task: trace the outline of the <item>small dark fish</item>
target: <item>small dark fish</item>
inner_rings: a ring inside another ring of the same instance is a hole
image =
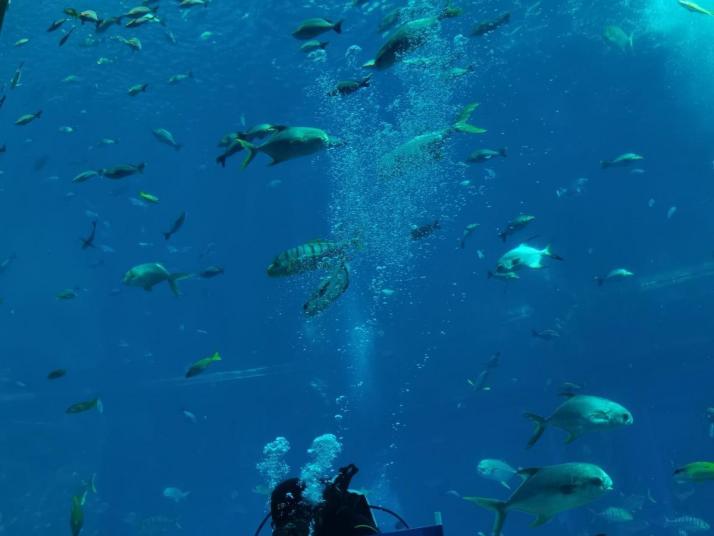
[[[47,378],[49,380],[55,380],[61,378],[65,376],[67,371],[64,369],[55,369],[48,373]]]
[[[33,165],[33,169],[36,171],[41,171],[46,165],[49,161],[49,156],[45,155],[36,159]]]
[[[6,145],[4,144],[2,145],[0,145],[0,153],[5,153],[6,151]]]
[[[117,166],[112,168],[104,168],[99,171],[100,174],[106,178],[115,180],[120,179],[139,173],[143,173],[145,166],[144,162],[134,165],[129,165],[131,164]]]
[[[60,39],[59,43],[59,47],[61,47],[65,44],[76,28],[77,27],[73,27]]]
[[[356,92],[360,89],[369,87],[372,76],[370,75],[358,80],[346,80],[339,82],[333,90],[328,93],[328,96],[346,96]]]
[[[99,21],[96,26],[95,33],[102,33],[109,29],[112,25],[121,25],[121,17],[109,17],[109,18]]]
[[[474,29],[471,34],[472,36],[479,37],[490,33],[498,28],[503,25],[507,24],[510,20],[510,13],[507,12],[494,19],[480,22]]]
[[[175,233],[179,231],[185,222],[186,218],[186,214],[184,210],[175,221],[171,227],[169,231],[163,233],[165,240],[169,240]]]
[[[47,32],[51,32],[55,31],[61,27],[65,22],[69,20],[70,19],[64,18],[53,21],[47,30]]]
[[[200,277],[205,278],[212,278],[216,276],[224,274],[224,268],[221,266],[215,265],[207,268],[199,273]]]
[[[103,405],[101,399],[98,397],[92,400],[80,402],[73,404],[66,409],[65,413],[69,414],[73,414],[85,412],[96,408],[100,412],[98,413],[103,413]]]
[[[94,242],[96,234],[97,221],[95,220],[91,222],[91,230],[89,235],[85,238],[81,238],[82,244],[82,249],[87,249],[94,246]]]
[[[411,231],[411,236],[412,240],[418,240],[423,239],[433,234],[437,230],[441,228],[438,219],[432,222],[418,227],[413,228]]]

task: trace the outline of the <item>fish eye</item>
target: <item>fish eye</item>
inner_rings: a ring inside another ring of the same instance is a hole
[[[622,421],[626,423],[631,421],[631,417],[630,414],[626,413],[625,412],[622,416]]]

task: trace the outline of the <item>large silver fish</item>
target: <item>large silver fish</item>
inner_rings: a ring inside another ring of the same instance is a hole
[[[588,504],[613,489],[613,482],[607,473],[598,466],[587,463],[566,463],[547,467],[523,469],[516,474],[526,478],[507,501],[476,497],[464,497],[464,499],[477,505],[495,512],[496,516],[493,529],[493,536],[500,536],[508,512],[512,510],[533,514],[537,517],[530,526],[535,527],[545,524],[558,513]]]

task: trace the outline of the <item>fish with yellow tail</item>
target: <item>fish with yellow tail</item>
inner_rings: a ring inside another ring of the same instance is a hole
[[[219,353],[215,352],[212,356],[205,357],[193,363],[187,371],[185,375],[186,378],[190,378],[200,374],[210,365],[215,362],[221,361],[222,359]]]
[[[520,470],[516,473],[524,479],[522,483],[506,501],[477,497],[463,497],[467,501],[495,512],[496,516],[491,536],[501,536],[508,511],[518,511],[535,515],[535,520],[531,523],[531,527],[537,527],[546,523],[559,513],[589,504],[613,489],[613,482],[609,475],[599,466],[588,463],[566,463],[538,468],[529,468]]]

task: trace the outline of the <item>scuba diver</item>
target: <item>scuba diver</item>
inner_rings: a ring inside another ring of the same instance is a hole
[[[338,474],[332,482],[327,481],[322,496],[322,501],[314,505],[304,498],[305,484],[297,478],[292,478],[279,483],[271,493],[270,512],[263,520],[255,534],[258,535],[269,518],[272,518],[273,536],[307,536],[311,534],[315,536],[361,536],[381,533],[370,510],[382,510],[396,517],[403,526],[407,526],[400,516],[385,508],[369,505],[365,496],[349,490],[349,484],[359,469],[352,464],[340,469]]]

